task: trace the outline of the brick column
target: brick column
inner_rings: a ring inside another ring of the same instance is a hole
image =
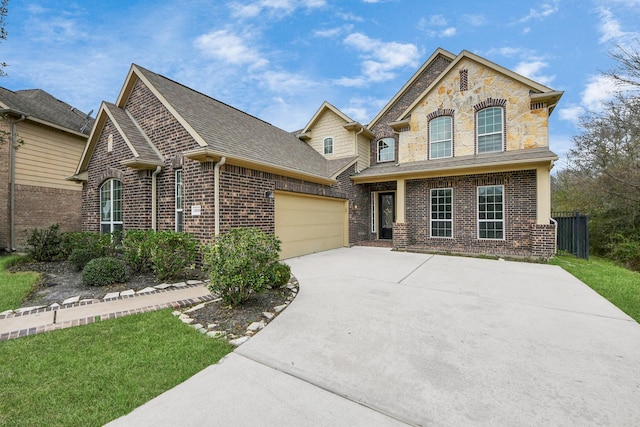
[[[401,250],[406,250],[408,243],[408,230],[406,222],[398,223],[397,222],[393,224],[393,245],[394,249]]]
[[[531,232],[531,252],[533,257],[546,260],[554,256],[556,252],[555,224],[533,224]]]

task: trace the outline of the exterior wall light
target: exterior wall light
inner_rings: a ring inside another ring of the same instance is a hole
[[[270,190],[265,192],[265,198],[267,198],[273,200],[274,198],[274,191],[272,190]]]

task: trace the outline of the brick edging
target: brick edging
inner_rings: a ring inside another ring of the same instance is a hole
[[[203,296],[141,307],[133,309],[114,312],[103,315],[99,315],[76,319],[60,323],[52,323],[36,327],[8,332],[0,335],[0,341],[32,335],[72,327],[94,323],[99,316],[101,321],[122,317],[129,315],[155,311],[170,308],[178,308],[210,301],[214,299],[214,295],[211,294]],[[120,298],[128,298],[136,296],[136,295],[128,295]],[[109,300],[100,302],[107,302],[117,299],[115,298]],[[74,304],[70,304],[64,308],[69,308]],[[191,286],[200,286],[198,285],[188,285]],[[183,289],[186,287],[182,287],[178,289]]]
[[[157,289],[153,292],[137,293],[131,295],[127,295],[106,299],[94,299],[61,305],[58,307],[53,307],[49,306],[18,313],[11,313],[0,315],[0,320],[34,314],[42,313],[50,311],[59,310],[81,306],[114,301],[129,298],[155,294],[163,292],[169,292],[198,286],[202,286],[205,284],[194,284],[192,285],[187,285],[179,287],[175,287],[164,289]]]

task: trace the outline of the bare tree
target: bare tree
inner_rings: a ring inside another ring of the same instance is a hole
[[[9,0],[1,0],[0,3],[0,42],[7,39],[8,34],[5,28],[5,24],[6,24],[5,20],[8,13],[8,6]],[[6,74],[3,68],[7,67],[7,63],[3,61],[0,64],[0,76],[5,76]]]

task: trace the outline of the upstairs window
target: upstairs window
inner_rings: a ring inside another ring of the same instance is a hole
[[[384,138],[378,141],[377,150],[377,161],[382,162],[395,161],[395,138]]]
[[[429,158],[434,159],[448,157],[452,157],[452,116],[443,116],[431,120],[429,123],[429,146],[430,144]]]
[[[326,155],[329,154],[333,154],[333,138],[331,137],[326,137],[328,138],[324,138],[323,145],[324,154]]]
[[[110,179],[104,183],[100,188],[100,207],[101,211],[100,216],[100,229],[101,233],[111,233],[117,231],[122,231],[123,227],[123,214],[122,191],[122,185],[121,181],[114,179]]]
[[[503,119],[503,108],[497,107],[481,109],[477,114],[477,153],[496,152],[503,151],[504,140]]]
[[[182,169],[175,170],[175,231],[180,232],[184,231],[184,222],[183,199],[183,190]]]

